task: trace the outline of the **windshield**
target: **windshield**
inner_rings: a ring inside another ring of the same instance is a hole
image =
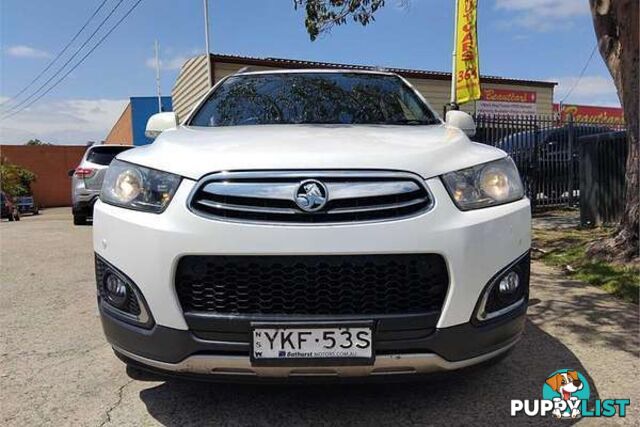
[[[392,75],[357,73],[276,73],[233,76],[224,81],[201,107],[189,124],[195,126],[225,126],[283,124],[370,124],[393,125],[427,125],[440,123],[435,115],[410,87],[399,78]]]

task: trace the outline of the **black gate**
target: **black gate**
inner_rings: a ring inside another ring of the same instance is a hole
[[[582,226],[595,226],[619,223],[624,213],[626,194],[625,182],[626,162],[628,153],[627,138],[626,132],[610,132],[582,138],[580,146],[580,217]]]
[[[556,116],[513,117],[478,115],[475,118],[477,126],[475,141],[497,147],[505,151],[511,156],[518,167],[533,209],[539,210],[549,208],[577,206],[580,198],[580,145],[583,138],[598,134],[624,130],[624,126],[607,123],[574,121],[570,115],[565,121]]]

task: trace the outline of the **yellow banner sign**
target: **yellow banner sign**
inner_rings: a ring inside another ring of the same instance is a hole
[[[461,104],[474,100],[480,99],[481,95],[479,71],[479,65],[477,35],[477,0],[457,0],[456,39],[456,52],[455,77],[456,103]]]

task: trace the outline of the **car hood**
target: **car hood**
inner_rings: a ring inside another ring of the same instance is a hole
[[[459,130],[445,125],[418,126],[348,125],[254,125],[246,126],[204,128],[183,126],[163,132],[153,144],[120,153],[118,159],[196,179],[213,172],[239,170],[344,169],[379,169],[409,171],[427,178],[504,157],[505,153],[499,149],[472,142]]]

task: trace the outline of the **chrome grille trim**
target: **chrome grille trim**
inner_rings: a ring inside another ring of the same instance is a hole
[[[395,195],[414,192],[421,189],[414,181],[403,181],[401,182],[383,182],[365,183],[343,184],[328,184],[327,186],[332,200],[345,199],[357,197],[365,197],[380,196]]]
[[[406,202],[390,204],[386,204],[374,205],[367,207],[341,208],[331,209],[327,211],[327,214],[357,213],[362,212],[368,212],[382,210],[395,209],[413,206],[418,204],[427,203],[428,201],[426,197],[423,197]]]
[[[254,198],[266,198],[282,200],[290,200],[293,193],[297,187],[297,183],[293,182],[287,183],[255,183],[233,182],[211,182],[204,186],[202,191],[221,196],[230,196]],[[333,200],[361,197],[382,196],[407,193],[418,191],[420,188],[414,181],[404,181],[402,182],[378,182],[345,184],[347,183],[327,183],[326,185]]]
[[[230,196],[256,198],[266,198],[284,200],[290,200],[294,190],[294,184],[288,183],[257,183],[227,182],[212,182],[204,186],[202,191],[221,196]]]
[[[264,213],[283,214],[296,214],[298,213],[295,209],[281,208],[259,207],[242,206],[231,204],[217,203],[206,200],[199,200],[194,202],[195,203],[216,209],[221,209],[242,212]]]
[[[303,170],[299,171],[249,171],[213,173],[202,178],[194,187],[187,201],[187,206],[194,214],[218,220],[248,223],[267,223],[279,225],[314,225],[356,223],[397,220],[424,213],[433,207],[434,199],[423,178],[413,173],[396,171],[356,170]],[[315,212],[305,212],[296,205],[295,196],[303,180],[320,180],[327,190],[327,202],[325,207]]]

